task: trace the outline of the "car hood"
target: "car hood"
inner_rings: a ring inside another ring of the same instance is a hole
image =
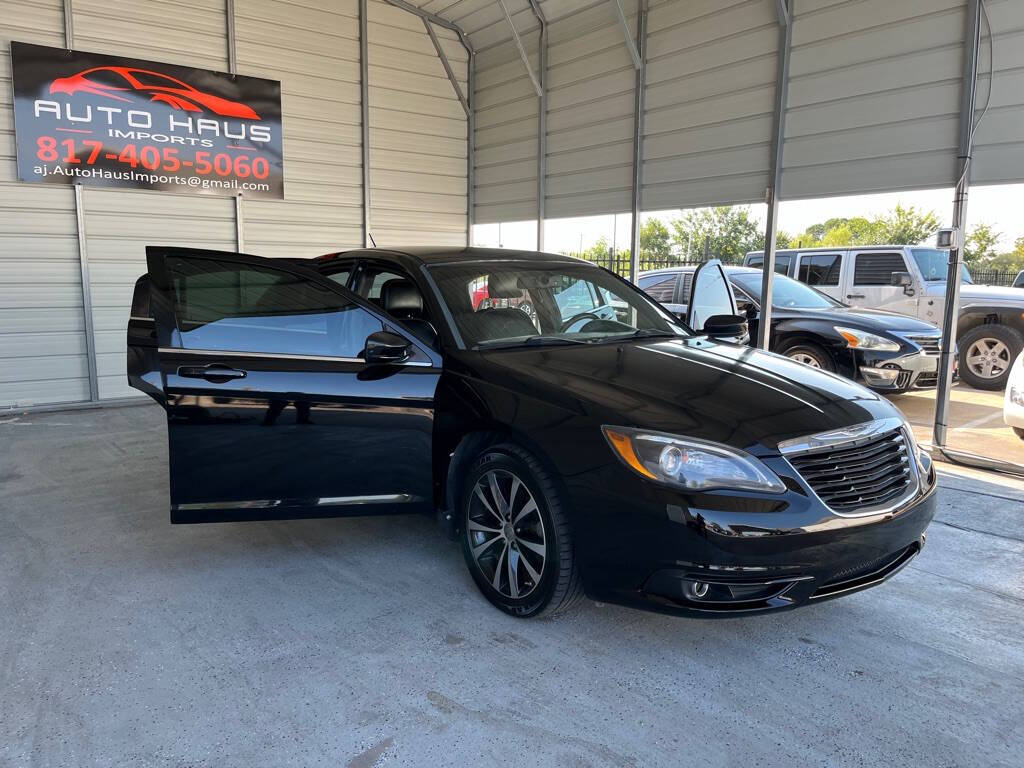
[[[888,311],[863,308],[843,307],[837,307],[826,309],[782,308],[773,309],[773,313],[831,321],[839,325],[845,324],[869,331],[893,331],[923,333],[938,331],[936,326],[906,315]]]
[[[1017,305],[1024,306],[1024,288],[1018,288],[968,284],[962,284],[960,292],[961,306],[973,304],[1000,305]],[[946,282],[926,284],[925,293],[930,296],[944,296],[946,292]]]
[[[662,431],[724,443],[762,455],[774,453],[779,441],[900,414],[893,406],[857,383],[751,347],[712,342],[704,337],[616,343],[519,348],[480,353],[484,378],[525,395],[578,413],[581,409],[602,423]]]

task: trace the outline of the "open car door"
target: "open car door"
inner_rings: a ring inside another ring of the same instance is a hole
[[[726,341],[738,344],[747,344],[750,340],[748,325],[745,318],[738,315],[736,300],[731,285],[719,260],[713,259],[703,263],[695,270],[692,280],[685,321],[690,328],[697,332],[703,332],[721,341]]]
[[[431,443],[435,392],[442,364],[439,355],[389,322],[385,315],[333,282],[300,265],[280,260],[195,249],[148,247],[147,256],[159,371],[152,384],[161,389],[167,414],[172,523],[315,517],[432,510],[433,502]],[[366,360],[367,339],[374,334],[392,344],[384,362]]]

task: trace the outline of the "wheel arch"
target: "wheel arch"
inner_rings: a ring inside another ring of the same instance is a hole
[[[987,325],[1003,325],[1013,329],[1020,333],[1024,334],[1024,313],[1003,307],[977,306],[962,310],[958,319],[957,332],[958,341],[968,332],[980,326]]]

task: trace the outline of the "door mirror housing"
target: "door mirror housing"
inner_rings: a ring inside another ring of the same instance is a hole
[[[910,272],[893,272],[891,275],[891,285],[895,287],[902,287],[905,295],[909,296],[913,296],[915,292],[913,288],[913,278]]]
[[[711,338],[728,339],[739,337],[749,336],[747,319],[741,315],[724,314],[711,316],[704,322],[703,332]]]
[[[386,364],[404,362],[412,355],[412,344],[402,336],[388,331],[378,331],[369,335],[366,340],[363,356],[368,363]]]

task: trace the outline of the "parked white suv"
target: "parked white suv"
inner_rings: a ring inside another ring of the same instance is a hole
[[[932,248],[896,245],[778,250],[776,256],[776,271],[811,285],[818,290],[852,306],[887,310],[913,316],[935,325],[941,325],[946,287],[948,252]],[[1024,348],[1024,289],[974,285],[968,272],[963,269],[957,339],[959,350],[959,374],[966,383],[978,389],[999,390],[1004,388],[1013,362]],[[746,254],[743,265],[759,267],[763,264],[763,251]]]

